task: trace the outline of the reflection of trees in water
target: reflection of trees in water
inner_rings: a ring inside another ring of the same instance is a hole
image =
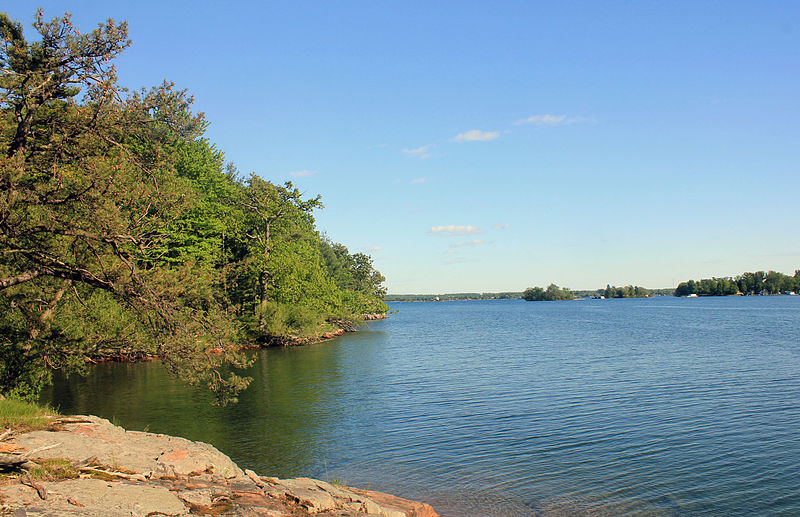
[[[339,348],[331,343],[302,347],[264,350],[248,374],[255,378],[237,406],[231,408],[232,425],[244,447],[238,447],[237,457],[243,464],[252,465],[254,469],[280,476],[308,475],[310,469],[321,461],[329,444],[326,438],[330,428],[336,425],[338,410],[338,400],[332,392],[332,386],[338,383],[340,374]]]
[[[237,404],[223,408],[212,405],[213,397],[201,387],[192,388],[171,376],[157,361],[136,364],[112,363],[96,365],[86,377],[72,376],[67,379],[60,375],[56,376],[53,386],[43,393],[42,400],[67,413],[95,414],[132,430],[143,430],[180,436],[213,444],[243,466],[271,475],[284,476],[305,475],[325,458],[329,440],[325,437],[338,418],[337,398],[330,389],[339,381],[340,372],[336,346],[330,343],[299,348],[262,350],[258,352],[259,358],[247,372],[254,380]]]

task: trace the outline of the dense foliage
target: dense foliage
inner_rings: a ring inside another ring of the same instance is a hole
[[[744,295],[781,294],[792,292],[800,292],[800,270],[796,270],[793,277],[774,271],[746,272],[734,277],[703,279],[699,281],[689,280],[678,285],[674,292],[674,296],[688,296],[694,294],[700,296],[722,296],[742,294]]]
[[[201,115],[190,112],[191,98],[170,83],[131,93],[118,86],[112,62],[129,44],[126,25],[110,20],[89,33],[79,33],[67,16],[45,22],[40,12],[34,25],[40,40],[27,42],[21,25],[0,13],[0,385],[0,394],[32,398],[48,382],[51,369],[81,370],[88,357],[106,354],[136,356],[158,354],[169,369],[191,382],[206,382],[222,402],[233,399],[248,381],[230,372],[248,362],[239,352],[242,344],[257,341],[282,343],[305,336],[317,336],[339,325],[353,323],[366,312],[385,312],[383,278],[368,258],[320,235],[314,225],[313,210],[322,206],[319,197],[306,199],[291,183],[276,185],[254,174],[244,179],[224,159],[224,155],[202,136],[207,123]]]
[[[609,285],[600,293],[606,298],[642,298],[650,296],[650,291],[642,287],[630,285],[622,287],[618,287]]]
[[[527,288],[523,293],[522,298],[528,301],[547,301],[568,300],[572,300],[575,298],[573,292],[567,288],[561,288],[554,284],[551,284],[545,289],[538,287]]]

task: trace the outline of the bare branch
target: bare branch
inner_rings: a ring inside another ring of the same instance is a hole
[[[0,279],[0,290],[1,290],[26,282],[34,279],[43,274],[42,270],[29,270],[8,278]]]

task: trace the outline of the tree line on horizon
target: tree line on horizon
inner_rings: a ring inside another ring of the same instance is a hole
[[[454,293],[432,294],[388,294],[384,297],[386,302],[406,302],[429,301],[459,301],[482,300],[497,300],[518,299],[522,297],[522,292],[477,293]]]
[[[678,297],[693,296],[770,295],[794,293],[800,292],[800,270],[796,270],[793,277],[773,270],[768,271],[746,272],[734,277],[715,277],[698,281],[690,280],[678,284],[671,294]],[[526,289],[522,294],[522,298],[528,301],[539,301],[572,300],[578,295],[604,296],[606,298],[632,298],[651,297],[653,293],[664,294],[662,289],[653,291],[639,286],[630,285],[622,287],[607,285],[605,289],[599,289],[595,291],[574,291],[551,284],[548,288],[534,287]]]
[[[243,177],[203,135],[208,123],[191,109],[192,97],[167,82],[151,89],[130,92],[118,85],[113,61],[129,44],[126,24],[109,20],[90,32],[80,33],[67,15],[46,22],[40,10],[34,24],[39,40],[25,40],[22,25],[0,12],[0,395],[34,399],[50,379],[51,370],[83,371],[89,358],[108,353],[130,356],[159,355],[168,369],[191,383],[206,383],[222,403],[232,400],[249,381],[234,372],[250,363],[241,346],[256,342],[266,344],[316,337],[339,326],[356,324],[365,313],[386,312],[384,279],[366,254],[352,252],[316,230],[313,212],[323,207],[319,196],[309,198],[289,182],[277,185],[255,174]]]
[[[529,301],[546,301],[569,300],[584,297],[627,298],[639,298],[664,295],[685,296],[693,294],[700,296],[713,296],[777,294],[784,294],[794,292],[800,293],[800,270],[796,270],[793,276],[770,270],[744,273],[735,277],[724,277],[681,282],[676,288],[650,289],[634,285],[619,287],[608,284],[604,289],[588,290],[570,290],[551,283],[547,288],[537,287],[530,287],[521,292],[479,293],[464,293],[433,295],[387,295],[386,300],[391,302],[402,301],[429,301],[523,299]]]
[[[570,300],[576,299],[577,295],[611,298],[639,298],[651,296],[651,292],[643,287],[631,285],[620,287],[609,285],[604,289],[598,289],[594,291],[574,291],[567,288],[561,288],[555,284],[551,284],[545,289],[538,287],[532,287],[525,290],[522,295],[522,298],[527,301],[547,301]]]
[[[640,298],[665,295],[684,296],[695,294],[699,296],[713,296],[777,294],[800,293],[800,270],[796,270],[793,276],[770,270],[744,273],[735,277],[723,277],[682,282],[674,289],[647,289],[640,286],[630,285],[619,287],[609,284],[604,289],[590,290],[570,290],[551,283],[547,288],[537,287],[529,287],[522,292],[478,293],[465,293],[434,295],[387,295],[387,301],[434,301],[469,300],[523,299],[527,301],[547,301],[570,300],[585,297],[626,298]]]
[[[704,296],[757,295],[769,295],[784,294],[792,292],[800,292],[800,270],[795,270],[793,277],[776,271],[768,271],[746,272],[734,277],[727,277],[704,279],[699,281],[691,280],[679,283],[674,292],[674,296],[687,296],[691,295]]]

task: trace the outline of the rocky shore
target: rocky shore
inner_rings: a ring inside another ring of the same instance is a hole
[[[159,516],[302,516],[307,515],[334,516],[437,517],[436,513],[429,505],[377,492],[342,486],[308,478],[282,479],[261,476],[250,470],[243,470],[228,457],[209,444],[166,435],[126,430],[94,415],[56,418],[50,430],[14,434],[0,433],[0,465],[6,465],[6,472],[0,474],[0,515],[25,516],[152,517]]]

